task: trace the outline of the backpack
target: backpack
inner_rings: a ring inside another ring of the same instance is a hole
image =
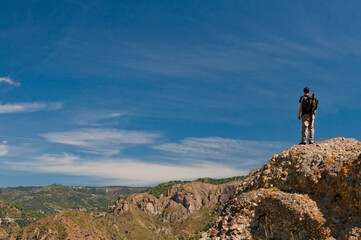
[[[310,95],[305,99],[305,100],[303,104],[304,104],[304,109],[308,112],[312,112],[310,113],[314,114],[318,106],[319,102],[317,98],[316,98],[314,94]]]

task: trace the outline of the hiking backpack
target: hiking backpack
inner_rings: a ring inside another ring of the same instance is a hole
[[[311,94],[313,95],[307,97],[306,101],[304,102],[305,106],[304,106],[307,111],[308,112],[312,112],[310,113],[315,114],[315,112],[318,106],[319,102],[317,98],[316,98],[314,94]]]

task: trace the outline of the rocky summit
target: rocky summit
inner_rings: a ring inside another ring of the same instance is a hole
[[[215,223],[202,235],[202,239],[315,239],[347,239],[352,240],[361,239],[361,143],[354,139],[336,138],[310,145],[296,145],[273,157],[263,166],[250,172],[245,181],[238,187],[230,200],[225,206]]]

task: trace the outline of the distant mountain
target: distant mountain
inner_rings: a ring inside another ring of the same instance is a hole
[[[62,211],[71,209],[82,210],[87,210],[95,208],[103,208],[112,204],[120,197],[125,197],[143,190],[148,189],[143,187],[125,187],[121,186],[103,187],[71,187],[53,184],[45,187],[24,187],[4,188],[0,188],[0,198],[36,212],[43,216],[48,216]]]
[[[242,183],[241,177],[216,180],[214,179],[200,179],[190,182],[175,181],[161,184],[155,187],[146,189],[142,193],[138,193],[131,195],[126,198],[121,198],[110,208],[107,211],[97,210],[85,212],[77,211],[65,211],[37,221],[27,226],[18,237],[21,239],[191,239],[195,239],[199,237],[201,232],[207,229],[216,219],[223,205],[233,193],[238,185]],[[222,183],[217,185],[205,182]],[[154,192],[156,196],[149,194]]]

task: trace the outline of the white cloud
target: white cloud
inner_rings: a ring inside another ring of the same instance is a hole
[[[141,185],[148,185],[173,180],[188,180],[203,177],[211,177],[216,178],[245,175],[247,172],[224,166],[224,165],[205,161],[201,161],[192,163],[174,164],[165,164],[145,162],[129,159],[107,159],[99,161],[81,159],[81,157],[66,153],[61,154],[46,154],[39,157],[34,161],[26,162],[6,162],[13,168],[18,170],[45,173],[55,173],[78,176],[87,176],[100,178],[107,181],[111,180],[112,184]]]
[[[40,111],[45,110],[57,110],[61,108],[62,106],[62,102],[34,102],[32,103],[25,103],[5,104],[0,104],[0,114],[11,113],[30,112]]]
[[[169,143],[153,146],[154,149],[160,150],[171,156],[187,159],[191,161],[201,159],[228,162],[239,162],[239,164],[252,164],[259,163],[259,160],[266,160],[286,147],[290,145],[284,142],[268,141],[255,141],[226,138],[216,137],[209,137],[207,138],[187,138],[175,143]]]
[[[7,143],[7,141],[2,141],[2,143],[0,145],[0,157],[1,157],[7,154],[9,150]]]
[[[0,83],[3,82],[8,84],[11,85],[18,87],[21,85],[19,82],[15,82],[9,77],[0,77]]]
[[[69,145],[77,146],[83,148],[79,151],[96,154],[111,155],[118,154],[122,148],[126,145],[130,145],[149,144],[154,143],[155,139],[159,136],[159,134],[140,131],[121,130],[109,128],[85,128],[77,130],[64,132],[56,132],[41,134],[46,139],[51,142],[64,144]]]
[[[7,168],[22,171],[90,177],[96,178],[99,184],[114,184],[138,186],[143,185],[150,185],[172,180],[189,180],[204,177],[220,178],[233,176],[246,175],[249,170],[262,164],[261,160],[266,161],[273,155],[284,149],[286,143],[267,141],[247,141],[243,140],[217,137],[201,138],[187,138],[178,142],[152,146],[156,151],[149,156],[143,156],[142,160],[119,157],[109,157],[120,152],[121,148],[133,144],[153,144],[158,134],[113,129],[89,128],[72,131],[43,134],[46,139],[50,141],[74,146],[79,148],[81,152],[90,153],[87,155],[70,153],[38,155],[37,151],[28,155],[20,161],[18,157],[11,162],[8,158],[1,161]],[[7,148],[0,145],[0,154],[7,154]],[[97,158],[95,154],[102,154],[103,156]]]
[[[153,142],[156,137],[158,137],[158,134],[139,131],[122,130],[106,128],[86,128],[73,131],[63,132],[57,132],[42,134],[40,135],[44,137],[49,141],[59,143],[72,145],[79,146],[88,146],[97,145],[101,143],[108,143],[131,144],[148,144]]]

